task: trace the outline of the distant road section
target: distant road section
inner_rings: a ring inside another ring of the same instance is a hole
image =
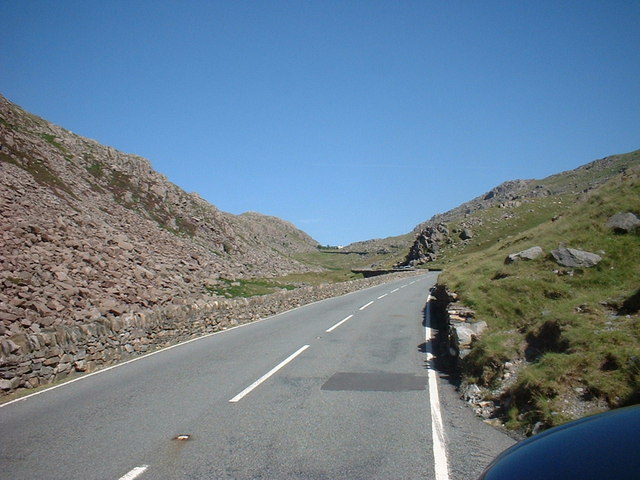
[[[436,478],[440,480],[473,478],[498,453],[514,441],[478,420],[437,372],[430,373],[423,347],[429,333],[425,307],[436,272],[388,283],[316,303],[260,321],[194,341],[0,408],[0,479],[112,479],[116,480],[188,478],[193,479],[371,479]],[[434,409],[441,414],[433,426]]]

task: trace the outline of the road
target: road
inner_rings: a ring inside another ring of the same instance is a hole
[[[453,387],[433,372],[430,386],[427,357],[421,346],[425,341],[424,312],[429,290],[437,278],[434,273],[394,281],[337,298],[325,300],[269,318],[183,344],[23,400],[0,407],[0,479],[98,479],[102,480],[191,479],[473,479],[496,454],[515,442],[479,420],[456,396]],[[441,421],[434,419],[434,392],[437,385]],[[441,464],[436,470],[438,450],[438,436],[443,440]]]

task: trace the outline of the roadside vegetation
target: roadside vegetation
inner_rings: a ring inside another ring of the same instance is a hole
[[[282,289],[292,290],[297,287],[293,285],[262,279],[241,279],[235,280],[220,278],[216,284],[207,286],[207,289],[210,293],[227,298],[250,297],[258,295],[266,295]]]
[[[362,274],[354,274],[350,269],[348,262],[336,262],[332,257],[318,256],[314,252],[294,255],[297,260],[315,267],[321,267],[325,270],[293,274],[275,278],[233,279],[219,279],[216,284],[207,286],[209,293],[227,298],[249,297],[259,295],[266,295],[282,289],[292,290],[299,287],[319,285],[325,283],[336,283],[363,278]],[[335,265],[340,263],[340,266]]]
[[[477,318],[485,320],[490,327],[461,362],[464,381],[482,386],[488,398],[501,404],[508,427],[532,431],[535,426],[550,427],[596,411],[640,402],[640,233],[616,234],[607,225],[608,217],[621,212],[640,214],[640,168],[634,167],[615,177],[602,186],[585,194],[579,193],[533,199],[511,209],[495,207],[475,214],[482,217],[469,244],[445,247],[438,262],[445,270],[438,281],[458,294],[462,303],[475,310]],[[602,261],[593,268],[561,268],[548,253],[562,245],[602,255]],[[533,247],[540,246],[546,253],[538,259],[505,264],[507,255]]]
[[[382,247],[380,243],[386,240],[370,241],[366,248],[360,246],[356,249],[320,246],[315,251],[292,254],[292,258],[302,263],[315,268],[320,267],[321,271],[312,271],[304,273],[297,273],[275,278],[235,279],[219,279],[215,285],[210,285],[206,288],[210,293],[228,298],[245,297],[270,294],[280,289],[293,289],[306,286],[316,286],[322,284],[332,284],[365,278],[361,273],[354,273],[352,269],[380,268],[387,269],[392,267],[403,259],[408,247],[408,242],[412,235],[399,236],[396,243],[407,244],[406,248],[392,247]],[[393,243],[394,239],[385,241]]]

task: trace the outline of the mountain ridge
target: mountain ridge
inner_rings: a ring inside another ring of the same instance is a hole
[[[478,218],[473,218],[475,213],[495,207],[502,208],[506,212],[540,198],[568,195],[578,198],[596,189],[615,176],[625,172],[640,161],[640,150],[623,154],[616,154],[592,161],[573,169],[551,175],[542,179],[512,180],[506,181],[486,192],[448,211],[434,215],[428,220],[417,225],[413,230],[414,239],[409,253],[401,265],[414,265],[435,261],[442,242],[452,242],[454,237],[442,231],[444,224],[457,224],[456,231],[451,233],[463,235],[463,240],[470,240],[474,227],[478,226]]]

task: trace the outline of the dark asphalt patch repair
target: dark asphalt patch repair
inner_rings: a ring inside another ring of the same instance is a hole
[[[336,372],[321,388],[321,390],[336,391],[373,391],[396,392],[425,390],[429,378],[410,374],[381,372],[369,373],[346,372]]]

